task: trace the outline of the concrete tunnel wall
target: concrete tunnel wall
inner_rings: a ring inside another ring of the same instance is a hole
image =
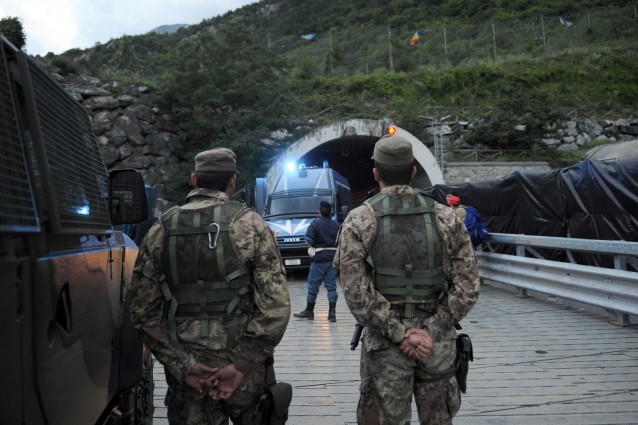
[[[296,162],[310,152],[321,148],[322,144],[333,142],[339,139],[360,137],[364,139],[377,141],[385,132],[387,127],[392,124],[384,120],[353,119],[351,120],[334,122],[314,130],[294,142],[275,162],[266,175],[268,190],[272,188],[278,175],[282,173],[289,162]],[[416,161],[422,170],[417,175],[417,179],[421,177],[421,181],[429,179],[431,185],[444,183],[443,173],[431,151],[416,137],[404,129],[395,126],[397,130],[396,134],[408,140],[412,145]],[[371,173],[371,169],[361,171]],[[427,176],[418,176],[424,172]]]

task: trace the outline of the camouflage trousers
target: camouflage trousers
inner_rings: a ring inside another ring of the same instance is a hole
[[[173,376],[166,372],[166,380],[169,388],[165,400],[169,424],[174,425],[229,425],[229,418],[234,425],[259,425],[264,421],[254,416],[259,398],[265,392],[265,368],[258,368],[255,372],[246,375],[241,384],[230,399],[223,402],[213,400],[209,398],[199,399],[196,390],[177,381]],[[212,359],[207,361],[201,360],[212,367],[222,367],[228,364],[228,360]]]
[[[460,408],[461,394],[455,376],[432,381],[432,376],[425,372],[418,361],[409,358],[401,353],[395,345],[387,348],[367,352],[362,349],[361,362],[361,376],[360,397],[357,412],[357,421],[359,425],[410,425],[411,416],[412,396],[416,401],[419,423],[423,425],[443,425],[452,424],[452,419]]]

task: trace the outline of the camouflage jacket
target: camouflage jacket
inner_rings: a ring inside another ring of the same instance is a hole
[[[255,308],[252,317],[242,317],[244,331],[239,337],[237,344],[228,350],[227,357],[242,372],[247,373],[263,365],[266,358],[271,355],[283,336],[290,316],[290,301],[286,278],[279,251],[273,234],[260,216],[254,210],[249,210],[230,224],[230,235],[235,253],[239,256],[242,264],[248,264],[253,271]],[[225,324],[219,319],[208,319],[208,337],[201,339],[199,319],[182,319],[177,322],[177,342],[170,338],[166,316],[168,304],[162,294],[160,283],[165,278],[161,267],[164,236],[162,225],[158,222],[151,228],[141,244],[133,275],[131,313],[132,324],[144,333],[145,342],[156,357],[180,383],[198,361],[205,363],[203,351],[219,349],[219,340],[226,338]],[[196,209],[225,202],[228,198],[224,193],[203,189],[195,189],[189,193],[184,209]]]
[[[365,260],[372,247],[377,225],[375,217],[371,209],[364,204],[351,211],[342,225],[338,241],[337,252],[333,264],[337,269],[347,305],[358,322],[378,335],[388,338],[396,344],[402,340],[407,327],[390,307],[390,303],[378,292],[374,290],[374,284]],[[469,236],[463,224],[452,209],[439,203],[435,203],[435,212],[445,251],[444,256],[444,272],[448,287],[446,294],[437,306],[434,316],[427,320],[427,329],[434,340],[453,330],[453,325],[465,317],[476,302],[479,294],[479,275],[475,256]],[[396,194],[414,194],[415,190],[408,186],[397,185],[384,188],[381,192],[389,195]]]

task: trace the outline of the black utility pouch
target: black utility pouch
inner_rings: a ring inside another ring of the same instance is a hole
[[[271,355],[265,362],[267,388],[265,392],[261,397],[257,409],[263,413],[263,422],[259,425],[284,425],[288,418],[288,412],[292,397],[292,387],[289,383],[281,382],[276,382],[274,367],[274,359]]]
[[[288,411],[292,397],[292,387],[289,383],[279,382],[272,385],[268,388],[273,400],[273,406],[269,424],[272,425],[284,425],[288,418]]]
[[[457,337],[457,353],[456,364],[457,362],[456,376],[461,392],[465,394],[467,387],[467,377],[469,369],[469,362],[473,360],[473,351],[471,339],[468,334],[459,334]]]
[[[288,411],[292,396],[292,387],[289,383],[279,382],[269,386],[266,391],[261,397],[258,407],[258,411],[261,411],[263,420],[260,424],[269,425],[284,425],[288,418]]]

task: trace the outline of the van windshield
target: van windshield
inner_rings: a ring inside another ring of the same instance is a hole
[[[307,195],[309,196],[298,196],[272,199],[269,205],[268,210],[266,215],[270,216],[277,215],[298,214],[303,213],[307,215],[309,213],[318,215],[319,209],[319,205],[321,201],[331,202],[331,197],[327,196]]]

